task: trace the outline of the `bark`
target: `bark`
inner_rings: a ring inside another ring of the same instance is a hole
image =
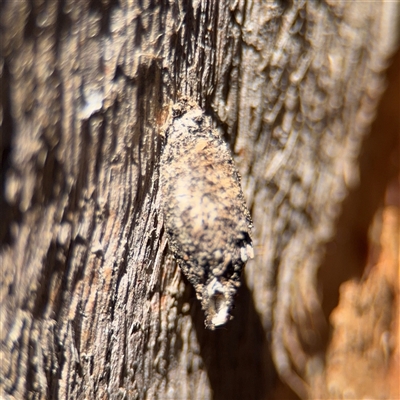
[[[387,73],[388,87],[379,105],[376,119],[372,125],[371,132],[363,143],[359,164],[360,174],[360,183],[344,201],[341,214],[336,226],[335,238],[327,245],[327,250],[319,274],[323,290],[322,306],[331,323],[330,341],[326,352],[324,373],[322,382],[313,384],[313,398],[336,398],[345,394],[354,398],[387,398],[394,399],[399,397],[400,347],[399,322],[400,308],[399,252],[400,200],[400,118],[400,104],[399,100],[400,86],[400,52],[397,53]]]
[[[0,245],[1,283],[0,391],[3,398],[135,398],[186,399],[266,398],[274,393],[277,372],[299,395],[306,397],[317,378],[324,373],[321,335],[324,323],[316,277],[344,200],[357,183],[359,152],[385,86],[384,73],[397,40],[398,5],[390,2],[230,2],[196,1],[159,2],[26,0],[0,3],[1,49],[1,145]],[[232,322],[223,330],[205,331],[204,315],[189,283],[183,277],[168,249],[160,205],[158,182],[163,127],[171,106],[184,95],[197,102],[229,144],[242,177],[242,185],[254,223],[253,238],[257,256],[246,267]]]

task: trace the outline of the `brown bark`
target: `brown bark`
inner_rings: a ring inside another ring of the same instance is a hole
[[[399,397],[400,338],[399,329],[400,260],[399,256],[400,214],[400,151],[399,147],[400,131],[400,52],[397,53],[387,73],[388,87],[379,106],[376,119],[372,125],[371,134],[364,140],[359,164],[360,172],[360,185],[345,199],[334,238],[327,246],[326,256],[319,274],[324,291],[322,303],[325,315],[330,320],[332,327],[330,334],[331,338],[326,352],[324,373],[322,382],[314,382],[313,398],[335,398],[345,395],[354,398],[386,398],[395,399]]]
[[[0,286],[1,317],[0,390],[4,398],[137,398],[184,399],[266,398],[274,393],[276,377],[270,354],[269,339],[277,372],[302,396],[323,376],[322,311],[317,286],[317,271],[323,260],[326,243],[332,239],[343,200],[357,183],[359,152],[385,85],[383,73],[397,41],[397,3],[323,2],[138,2],[50,0],[46,1],[5,1],[0,4],[1,50],[1,105]],[[204,330],[204,315],[189,283],[184,280],[169,252],[159,207],[158,170],[162,142],[160,133],[170,106],[182,96],[190,97],[204,109],[229,144],[242,177],[243,190],[254,221],[255,259],[247,264],[243,283],[236,301],[235,319],[223,330],[212,332]]]

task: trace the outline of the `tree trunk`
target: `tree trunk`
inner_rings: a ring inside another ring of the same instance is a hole
[[[396,44],[398,5],[394,2],[248,2],[206,1],[147,2],[63,0],[19,0],[0,3],[1,49],[1,99],[0,290],[1,312],[0,393],[3,398],[261,399],[278,396],[276,371],[300,397],[310,397],[324,373],[324,319],[316,277],[345,199],[358,182],[359,152],[385,86],[384,72]],[[169,249],[160,206],[159,163],[163,145],[162,133],[172,105],[185,96],[198,104],[230,147],[239,171],[247,204],[252,214],[255,258],[247,263],[232,320],[224,329],[209,331],[204,328],[204,315],[193,288],[183,276]]]

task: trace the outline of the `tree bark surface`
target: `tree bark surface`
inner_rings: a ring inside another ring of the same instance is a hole
[[[373,120],[385,83],[384,73],[397,42],[399,10],[397,2],[313,2],[145,1],[19,0],[0,3],[1,93],[0,294],[1,318],[0,347],[0,394],[3,398],[116,399],[263,399],[273,395],[277,373],[299,396],[307,397],[324,371],[321,332],[325,327],[316,278],[343,202],[358,182],[359,150]],[[163,143],[162,130],[173,104],[184,96],[197,102],[229,145],[242,178],[243,190],[254,221],[255,258],[247,263],[233,318],[224,329],[212,332],[204,329],[204,315],[192,287],[184,278],[169,251],[160,208],[159,163]]]

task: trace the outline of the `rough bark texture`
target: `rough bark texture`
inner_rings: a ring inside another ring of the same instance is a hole
[[[268,344],[278,373],[303,398],[320,384],[323,373],[323,345],[320,335],[324,320],[317,287],[317,271],[323,260],[326,243],[332,238],[343,201],[358,181],[358,159],[362,141],[370,126],[385,85],[383,73],[397,41],[398,2],[302,2],[152,1],[21,0],[0,2],[1,54],[0,102],[1,107],[0,282],[1,321],[0,350],[0,395],[6,398],[58,398],[263,399],[272,394],[276,380]],[[190,285],[184,279],[169,252],[159,203],[158,169],[161,147],[160,133],[171,105],[183,96],[190,97],[202,107],[229,144],[242,177],[244,193],[254,221],[255,259],[247,264],[233,319],[223,331],[204,331],[204,315]],[[345,386],[335,390],[339,397],[345,395]]]
[[[361,399],[365,398],[380,399],[398,399],[400,395],[399,344],[399,332],[398,328],[399,308],[398,304],[399,286],[399,264],[398,260],[400,215],[398,207],[387,205],[383,212],[382,218],[383,226],[382,233],[375,245],[381,245],[383,250],[376,264],[369,265],[370,269],[361,281],[353,279],[341,285],[340,292],[340,303],[331,316],[331,320],[333,327],[333,336],[327,354],[326,377],[326,386],[321,384],[324,392],[315,394],[313,398],[342,398],[345,393],[347,398]]]
[[[400,244],[400,97],[400,52],[397,53],[387,73],[388,87],[378,108],[377,118],[372,125],[371,133],[364,142],[360,159],[360,184],[344,201],[334,238],[327,246],[327,250],[319,275],[323,290],[323,309],[332,326],[330,342],[326,352],[324,373],[320,382],[314,381],[312,398],[349,398],[398,399],[400,395],[400,337],[399,333],[400,299],[400,260],[399,256]]]

